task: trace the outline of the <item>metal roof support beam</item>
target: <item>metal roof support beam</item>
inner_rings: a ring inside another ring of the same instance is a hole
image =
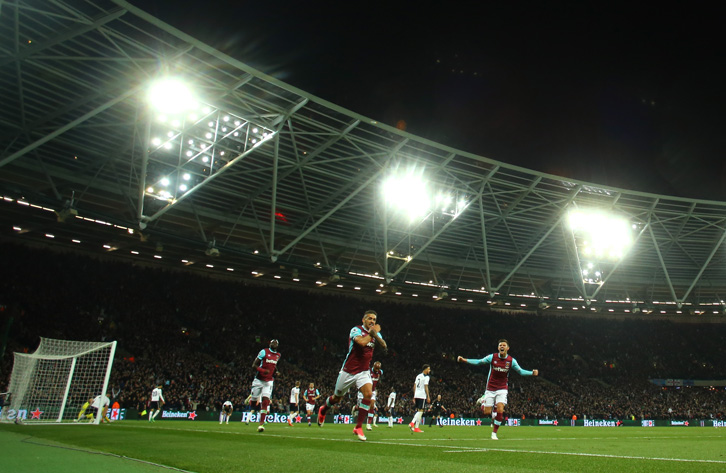
[[[270,236],[269,253],[272,263],[276,261],[277,257],[274,253],[275,241],[276,205],[277,199],[277,187],[278,179],[277,181],[279,158],[279,133],[276,133],[274,138],[273,159],[272,188],[270,216]]]
[[[537,242],[520,260],[498,285],[495,289],[489,289],[490,292],[497,292],[519,269],[529,258],[545,241],[556,227],[559,226],[566,216],[565,208],[572,202],[579,193],[583,185],[579,185],[574,189],[572,194],[563,208],[560,215],[555,222]]]
[[[705,270],[710,263],[716,253],[723,243],[726,238],[726,231],[722,231],[722,234],[718,242],[714,247],[706,260],[700,269],[697,275],[680,301],[676,301],[682,304],[688,297],[703,274]]]
[[[387,253],[388,251],[388,206],[384,204],[383,209],[383,274],[387,284],[392,280],[389,278],[388,261]]]
[[[414,260],[419,255],[432,243],[450,226],[456,221],[461,213],[454,217],[445,224],[422,245],[410,258],[403,262],[401,266],[392,274],[389,276],[394,279],[402,270],[409,266],[410,262]],[[480,199],[483,193],[487,181],[497,172],[498,168],[495,166],[483,180],[479,194],[472,199],[473,200],[478,198]]]
[[[682,301],[678,299],[676,295],[675,290],[671,281],[667,268],[651,225],[648,225],[648,229],[651,236],[656,253],[659,260],[664,273],[669,290],[673,299],[677,304],[679,308],[682,306]]]
[[[612,276],[614,274],[625,259],[626,258],[621,258],[613,267],[611,271],[610,270],[600,286],[595,290],[590,299],[594,299]],[[633,244],[637,243],[645,232],[650,226],[648,222],[641,230],[638,234]]]
[[[574,253],[574,257],[576,268],[574,281],[578,290],[588,306],[589,304],[590,298],[588,297],[582,272],[582,266],[577,247],[577,244],[574,232],[563,229],[563,232],[569,234],[568,242],[573,246],[567,245],[568,253]],[[572,270],[572,264],[570,261],[570,266]]]
[[[506,220],[506,219],[515,209],[522,201],[526,197],[531,193],[542,180],[542,176],[537,176],[528,187],[526,190],[522,191],[519,195],[512,203],[508,205],[507,209],[503,212],[500,211],[500,215],[497,220],[493,225],[492,230],[494,230],[498,224]]]
[[[131,89],[117,97],[103,104],[91,111],[72,121],[51,133],[10,155],[0,160],[0,168],[20,157],[50,141],[69,130],[104,111],[120,102],[137,93],[142,89],[142,85]]]
[[[251,147],[230,161],[220,170],[210,175],[204,180],[190,189],[181,196],[161,209],[151,216],[142,216],[143,221],[148,223],[157,219],[160,217],[173,207],[177,205],[188,198],[201,188],[208,184],[219,176],[225,173],[235,164],[249,155],[257,149],[255,147]]]
[[[151,116],[147,116],[146,125],[143,138],[141,154],[142,163],[141,164],[141,171],[139,177],[139,189],[137,211],[137,220],[140,225],[140,227],[145,228],[146,224],[142,222],[144,207],[144,198],[146,190],[145,183],[147,173],[149,157],[149,144],[151,140]]]
[[[485,274],[485,286],[488,291],[491,287],[491,273],[489,261],[487,237],[486,227],[484,213],[484,205],[482,196],[489,180],[499,170],[499,166],[494,166],[485,179],[481,184],[479,195],[479,212],[481,227],[483,251],[484,252]]]
[[[171,208],[187,198],[204,186],[206,186],[220,175],[227,172],[238,162],[246,157],[254,151],[255,151],[256,147],[251,147],[227,163],[222,169],[211,175],[201,182],[187,191],[186,193],[151,216],[142,216],[143,223],[147,223],[158,218],[168,211]],[[307,101],[303,100],[292,108],[287,114],[291,114],[303,106]],[[274,132],[273,138],[276,139],[279,132],[279,129]],[[246,202],[245,206],[253,201],[253,196]],[[147,140],[146,148],[148,149],[148,142]],[[276,178],[274,184],[276,185],[277,181]],[[279,125],[282,127],[284,122]]]
[[[273,252],[273,256],[277,257],[285,253],[294,246],[322,223],[346,204],[359,193],[366,188],[376,179],[381,175],[386,168],[383,167],[376,172],[350,194],[329,211],[322,217],[304,231],[296,238],[283,248],[282,250]]]
[[[78,36],[82,35],[89,31],[95,30],[104,25],[117,19],[127,13],[123,8],[116,11],[95,21],[85,26],[71,28],[49,41],[35,44],[32,45],[16,56],[0,60],[0,68],[1,68],[14,61],[20,62],[31,56],[49,48]]]
[[[481,226],[482,240],[482,244],[484,256],[485,272],[485,285],[487,289],[491,288],[491,274],[489,262],[488,248],[486,227],[484,214],[483,209],[483,200],[480,194],[479,203],[479,209]]]

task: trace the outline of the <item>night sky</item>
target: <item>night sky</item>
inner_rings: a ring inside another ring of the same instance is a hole
[[[726,200],[726,161],[722,152],[726,109],[724,42],[718,5],[706,8],[695,2],[671,6],[619,6],[612,2],[482,2],[473,7],[467,2],[447,2],[424,8],[425,2],[256,2],[131,0],[134,4],[187,33],[261,71],[350,110],[432,140],[493,159],[549,173],[622,188],[694,198]]]

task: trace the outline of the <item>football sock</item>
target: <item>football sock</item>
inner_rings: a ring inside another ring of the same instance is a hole
[[[503,414],[499,413],[497,413],[496,418],[495,416],[493,431],[494,433],[498,433],[497,432],[502,423],[503,418]]]
[[[356,428],[360,428],[365,420],[367,419],[369,412],[368,412],[372,405],[366,403],[365,400],[360,400],[357,418],[357,423]]]
[[[415,428],[419,428],[421,419],[422,417],[422,413],[421,411],[417,411],[414,416],[413,421],[415,425]]]
[[[269,399],[265,398],[263,398],[262,403],[262,407],[260,411],[260,418],[259,425],[264,425],[266,416],[267,414],[267,409],[269,405],[270,401]]]

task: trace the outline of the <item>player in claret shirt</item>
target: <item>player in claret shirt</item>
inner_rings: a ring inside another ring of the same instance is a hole
[[[372,405],[373,386],[371,377],[370,368],[374,348],[379,345],[385,350],[387,345],[380,335],[381,326],[377,324],[377,312],[368,309],[364,314],[361,325],[352,328],[349,334],[349,345],[348,354],[339,373],[335,387],[334,394],[327,398],[324,405],[319,409],[318,420],[318,425],[322,426],[328,409],[341,401],[343,397],[353,386],[363,394],[363,399],[359,401],[359,406],[356,426],[352,432],[362,441],[366,440],[361,424],[367,419],[368,412]]]
[[[490,365],[485,394],[476,403],[481,404],[484,415],[492,415],[492,407],[496,406],[496,415],[494,416],[493,429],[491,436],[492,440],[498,440],[497,433],[503,421],[504,408],[507,403],[508,387],[508,377],[510,369],[513,370],[523,376],[538,376],[538,369],[530,371],[522,369],[514,358],[508,354],[509,346],[508,341],[504,339],[500,339],[498,343],[498,353],[491,354],[481,359],[468,359],[461,356],[457,356],[457,361],[475,365],[486,364]]]
[[[318,389],[316,389],[314,383],[311,382],[308,388],[304,394],[306,401],[306,410],[308,426],[311,426],[311,417],[314,413],[314,410],[316,406],[317,399],[321,398],[320,397],[320,393]]]
[[[383,373],[382,366],[380,361],[376,361],[370,371],[372,383],[372,389],[371,408],[369,409],[367,417],[366,430],[373,430],[371,426],[372,425],[377,427],[376,422],[376,411],[377,389],[378,382],[379,382]],[[359,403],[363,398],[363,394],[359,390],[357,398]],[[353,412],[357,412],[357,405]]]
[[[270,402],[274,381],[274,374],[281,356],[277,350],[279,343],[277,339],[270,340],[269,348],[261,350],[253,362],[252,366],[257,372],[252,384],[251,395],[251,402],[255,405],[259,405],[261,399],[260,415],[258,432],[264,432],[265,428],[264,425],[266,416]]]

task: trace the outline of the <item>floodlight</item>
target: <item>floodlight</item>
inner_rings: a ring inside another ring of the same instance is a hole
[[[413,169],[406,172],[393,175],[386,179],[383,184],[383,194],[387,204],[392,206],[407,213],[411,221],[425,217],[429,212],[431,205],[431,198],[428,186],[423,177],[422,172]]]
[[[197,108],[198,104],[193,94],[188,86],[180,78],[165,78],[152,83],[148,91],[148,99],[153,108],[161,113],[168,114],[177,114],[186,112]]]
[[[615,215],[596,210],[577,210],[569,212],[568,222],[572,232],[580,237],[578,250],[584,255],[598,259],[620,259],[632,244],[632,227],[625,218]]]

